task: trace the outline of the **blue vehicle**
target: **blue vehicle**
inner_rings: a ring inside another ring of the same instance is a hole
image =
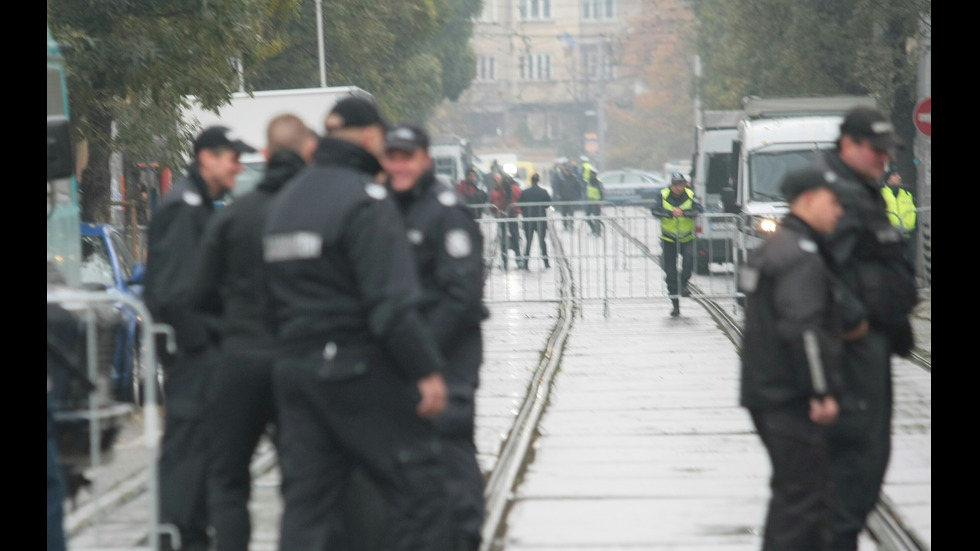
[[[102,289],[142,299],[142,283],[145,266],[134,258],[121,233],[113,225],[81,222],[80,226],[81,240],[81,284],[87,288]],[[142,319],[132,308],[119,304],[124,316],[118,333],[113,354],[113,394],[117,400],[137,403],[141,403],[143,372],[140,336]],[[158,394],[162,386],[161,381],[162,371],[158,365]]]

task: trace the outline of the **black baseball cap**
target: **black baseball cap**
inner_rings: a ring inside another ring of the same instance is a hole
[[[429,137],[423,128],[413,124],[402,123],[393,126],[389,128],[386,134],[386,150],[399,150],[412,152],[418,149],[428,150],[430,141]]]
[[[837,193],[836,186],[837,176],[834,172],[827,170],[823,170],[813,167],[806,167],[787,172],[781,186],[781,190],[787,202],[791,203],[803,193],[812,190],[820,188],[825,188]]]
[[[877,149],[884,151],[895,149],[904,149],[904,144],[895,132],[894,127],[885,115],[876,109],[864,106],[859,106],[848,112],[840,126],[840,134],[855,138],[867,140]]]
[[[242,141],[238,135],[232,130],[223,126],[212,126],[202,131],[195,139],[193,143],[193,152],[196,157],[202,149],[232,149],[240,154],[245,153],[255,153],[256,149]]]
[[[387,125],[374,102],[364,98],[355,96],[349,96],[337,102],[328,115],[325,121],[325,129],[328,131],[346,128],[356,128],[377,125],[387,129]]]

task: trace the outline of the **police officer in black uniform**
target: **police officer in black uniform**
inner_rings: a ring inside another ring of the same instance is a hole
[[[158,347],[164,371],[165,423],[159,464],[160,484],[160,517],[162,522],[176,525],[180,533],[181,549],[206,549],[208,520],[206,499],[207,435],[206,398],[215,362],[214,343],[214,321],[192,307],[190,296],[193,282],[196,252],[206,225],[214,210],[213,203],[234,187],[236,177],[242,170],[239,155],[256,150],[242,141],[227,127],[215,126],[201,132],[193,143],[194,161],[189,165],[186,176],[167,193],[154,211],[149,228],[145,288],[145,301],[156,322],[169,324],[175,332],[177,350],[175,355],[168,353],[162,341]]]
[[[219,210],[209,222],[202,240],[191,303],[210,315],[220,319],[220,360],[214,376],[211,408],[215,431],[210,441],[211,451],[209,482],[210,515],[214,526],[218,551],[247,551],[251,532],[248,504],[251,484],[250,461],[261,436],[275,421],[275,406],[272,388],[273,340],[258,300],[259,273],[263,264],[261,230],[269,202],[278,191],[310,162],[317,145],[317,135],[295,114],[283,114],[271,119],[267,129],[266,164],[264,177],[252,191]]]
[[[273,378],[277,402],[284,511],[281,523],[280,550],[289,551],[324,549],[337,543],[336,519],[342,518],[344,487],[352,468],[361,467],[384,494],[388,521],[381,545],[384,550],[449,550],[451,518],[439,440],[432,420],[446,408],[445,362],[418,309],[423,298],[401,214],[384,185],[379,158],[384,154],[385,124],[372,101],[352,96],[338,102],[325,120],[326,137],[320,141],[313,165],[288,184],[273,201],[263,230],[264,286],[278,353]]]
[[[388,130],[386,155],[383,164],[389,179],[388,184],[403,214],[423,291],[422,314],[446,360],[445,376],[449,392],[449,401],[445,410],[435,421],[443,443],[442,449],[448,471],[448,487],[453,506],[456,543],[453,550],[474,551],[479,548],[484,509],[484,478],[476,458],[477,451],[474,441],[474,404],[482,358],[481,322],[490,314],[483,303],[483,242],[480,230],[458,193],[435,176],[432,159],[428,152],[430,140],[424,129],[413,124],[402,124]]]
[[[905,243],[901,234],[890,222],[878,184],[895,149],[903,147],[890,122],[879,110],[859,106],[847,113],[842,121],[836,149],[825,152],[815,163],[819,169],[832,171],[838,179],[837,188],[844,214],[828,241],[840,278],[850,291],[857,306],[850,311],[865,313],[869,327],[866,336],[845,343],[843,368],[844,392],[841,397],[839,420],[830,429],[831,471],[834,493],[832,525],[833,540],[829,550],[854,551],[869,514],[877,502],[884,481],[891,449],[892,387],[890,358],[892,354],[905,355],[912,349],[913,338],[908,315],[915,303],[916,293],[913,270],[905,257]],[[845,319],[845,326],[856,324],[855,319]]]
[[[745,321],[742,346],[740,404],[748,409],[758,433],[769,454],[772,466],[771,491],[762,549],[766,551],[823,551],[829,540],[830,497],[829,456],[826,426],[835,421],[838,411],[837,397],[841,391],[840,373],[843,351],[843,334],[838,300],[839,284],[830,271],[833,264],[823,237],[831,231],[843,212],[834,190],[835,176],[809,167],[789,173],[781,186],[790,209],[774,235],[751,253],[740,269],[740,288],[746,294]]]

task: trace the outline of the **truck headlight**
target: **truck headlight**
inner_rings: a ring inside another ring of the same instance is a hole
[[[759,231],[765,233],[770,233],[775,232],[778,225],[777,221],[770,218],[764,218],[759,220],[758,227]]]

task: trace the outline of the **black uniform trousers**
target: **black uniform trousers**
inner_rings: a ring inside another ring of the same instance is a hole
[[[450,509],[446,494],[445,470],[439,458],[440,446],[432,423],[419,417],[415,409],[420,397],[416,386],[396,372],[381,352],[357,354],[347,375],[327,379],[322,376],[322,356],[280,358],[276,363],[273,376],[279,419],[279,449],[283,480],[284,513],[282,517],[280,547],[281,551],[303,551],[340,548],[344,527],[342,523],[347,482],[355,468],[361,468],[384,496],[386,524],[379,540],[382,549],[396,551],[450,550]]]
[[[812,422],[809,418],[808,403],[789,407],[751,411],[751,417],[769,456],[772,468],[770,480],[771,497],[768,505],[762,551],[823,551],[829,539],[830,496],[828,447],[825,427]]]
[[[214,435],[210,441],[211,459],[209,470],[209,497],[210,513],[215,532],[218,551],[247,551],[251,532],[250,516],[248,508],[251,485],[251,460],[261,436],[275,421],[275,406],[272,385],[272,371],[275,357],[272,352],[226,343],[215,373],[211,397],[211,417],[214,424]]]
[[[441,443],[440,457],[446,470],[446,489],[452,511],[453,551],[474,551],[479,548],[485,508],[484,495],[485,478],[479,466],[474,438],[476,384],[465,375],[451,370],[443,375],[447,378],[448,396],[446,408],[433,422]],[[363,468],[354,470],[348,482],[343,543],[337,548],[346,551],[384,551],[378,536],[386,524],[383,508],[384,499],[377,487],[365,474]],[[482,335],[480,331],[468,331],[459,335],[452,349],[446,352],[447,363],[451,366],[479,365],[482,360]]]
[[[162,523],[175,525],[180,533],[182,550],[204,550],[208,544],[207,467],[209,459],[209,441],[212,433],[209,421],[208,402],[209,389],[218,356],[212,348],[193,355],[179,351],[176,357],[164,355],[162,359],[165,377],[164,392],[166,397],[164,426],[159,463],[160,495],[160,519]]]
[[[866,518],[877,502],[886,472],[891,450],[892,387],[890,363],[890,350],[887,338],[879,330],[873,329],[861,340],[845,342],[844,368],[842,372],[844,386],[839,418],[830,428],[829,435],[832,500],[831,532],[832,536],[831,551],[856,551],[859,534],[865,526]]]
[[[674,241],[661,240],[662,254],[662,265],[665,275],[668,294],[673,295],[678,295],[680,290],[686,295],[686,287],[692,275],[694,266],[694,240],[678,244]],[[682,258],[680,276],[678,280],[677,261],[678,253]]]
[[[523,260],[520,245],[520,232],[518,222],[505,221],[502,217],[498,223],[499,246],[501,251],[502,265],[505,270],[508,265],[508,250],[513,251],[519,268],[526,267],[526,260]]]
[[[526,241],[525,252],[524,251],[525,262],[528,262],[530,257],[530,251],[535,233],[537,234],[539,247],[542,258],[543,264],[546,268],[550,267],[546,241],[547,225],[547,221],[535,221],[524,223]]]
[[[476,458],[477,451],[474,441],[474,411],[475,389],[450,386],[449,401],[445,411],[436,420],[437,429],[441,436],[443,461],[447,468],[447,488],[453,510],[453,524],[455,533],[456,549],[474,551],[478,548],[481,538],[481,529],[485,511],[484,492],[484,478]]]
[[[585,207],[585,216],[601,216],[601,207],[597,204],[587,204]],[[602,221],[595,219],[588,220],[591,231],[595,235],[601,235],[602,231]]]

